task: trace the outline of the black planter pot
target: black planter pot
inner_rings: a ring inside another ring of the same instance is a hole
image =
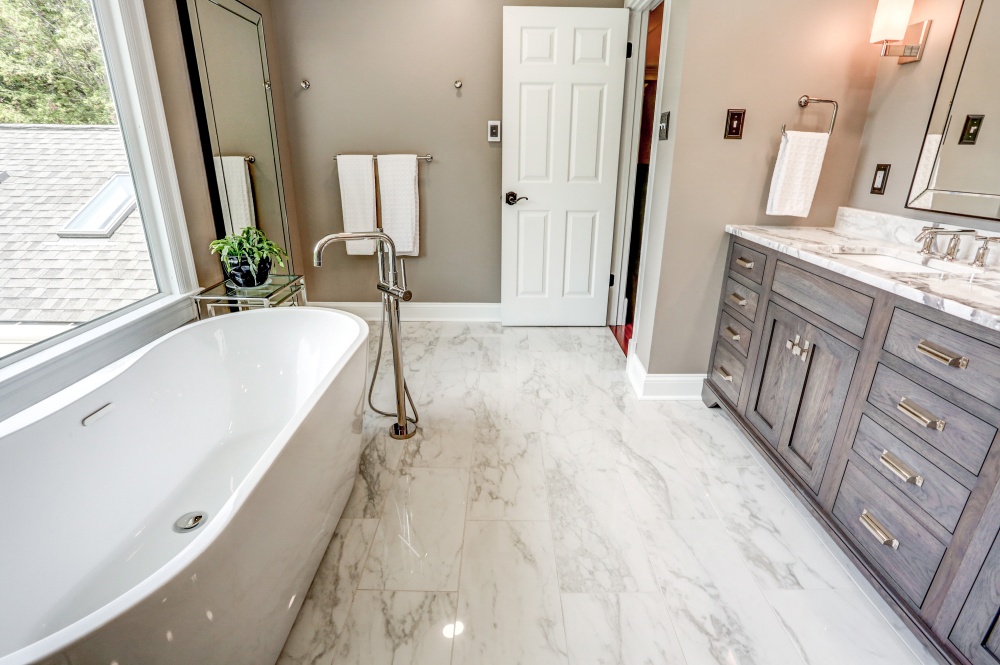
[[[242,258],[229,256],[224,264],[226,278],[230,280],[238,287],[244,288],[249,287],[255,287],[264,284],[268,278],[272,265],[269,257],[263,258],[259,263],[256,270],[256,274],[252,271],[249,262]]]

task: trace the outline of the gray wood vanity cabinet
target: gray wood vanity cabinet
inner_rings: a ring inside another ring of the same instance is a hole
[[[706,404],[725,408],[881,593],[944,663],[1000,664],[1000,405],[1000,334],[740,238],[732,238],[709,371],[703,394]]]

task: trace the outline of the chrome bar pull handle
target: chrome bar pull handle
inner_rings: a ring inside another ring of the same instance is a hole
[[[879,541],[881,545],[887,546],[897,550],[900,542],[876,519],[869,513],[867,509],[863,509],[862,513],[859,520],[864,527]]]
[[[914,485],[921,488],[925,479],[909,468],[897,457],[887,450],[884,450],[879,460],[887,469],[905,483]]]
[[[742,257],[736,259],[737,264],[741,267],[748,270],[752,270],[755,264],[754,261],[748,260]]]
[[[733,377],[731,373],[727,371],[722,365],[715,368],[715,372],[721,377],[723,381],[729,382],[733,382]]]
[[[728,299],[736,305],[745,308],[748,304],[748,300],[735,293],[730,293]]]
[[[741,334],[735,330],[731,327],[726,327],[725,331],[732,341],[736,341],[737,342],[741,340]]]
[[[916,346],[917,351],[943,364],[953,367],[964,369],[968,367],[969,362],[969,358],[953,353],[922,338]]]
[[[902,397],[897,405],[897,409],[919,424],[923,427],[940,431],[944,431],[947,422],[937,418],[919,406],[907,397]]]

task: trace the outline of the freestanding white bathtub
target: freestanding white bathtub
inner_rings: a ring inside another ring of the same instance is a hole
[[[350,492],[359,461],[368,328],[361,319],[346,313],[308,308],[281,308],[220,316],[181,328],[12,419],[0,424],[0,665],[33,663],[145,665],[163,663],[275,663]],[[207,514],[198,527],[185,533],[175,530],[175,519],[196,510]]]

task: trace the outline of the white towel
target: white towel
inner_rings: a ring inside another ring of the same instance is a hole
[[[391,237],[400,256],[417,256],[419,251],[419,201],[417,164],[416,155],[378,155],[378,165],[382,222],[383,231]]]
[[[781,142],[772,178],[766,214],[786,216],[807,217],[810,211],[822,167],[829,138],[828,133],[787,131]]]
[[[214,158],[217,181],[219,185],[222,208],[230,213],[225,221],[227,234],[238,234],[246,227],[257,227],[252,185],[250,177],[249,164],[243,156],[218,156]]]
[[[375,182],[372,155],[338,155],[337,162],[342,203],[344,230],[348,232],[367,232],[376,230]],[[375,240],[354,240],[347,242],[347,253],[353,255],[372,255],[375,251]]]

